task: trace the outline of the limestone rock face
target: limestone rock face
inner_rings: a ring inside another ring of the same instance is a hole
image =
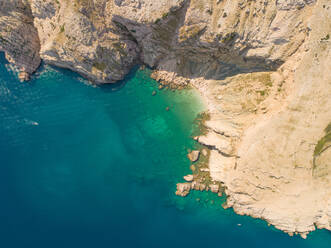
[[[19,71],[27,73],[32,73],[38,68],[41,60],[39,54],[40,45],[37,31],[33,24],[33,18],[30,6],[27,1],[19,0],[7,0],[5,1],[0,1],[0,51],[5,52],[6,58],[15,65]]]
[[[331,231],[331,172],[330,161],[330,138],[325,130],[330,130],[331,116],[331,75],[328,70],[331,57],[331,45],[327,35],[331,33],[331,7],[329,1],[321,1],[312,5],[313,7],[302,20],[306,22],[310,33],[304,42],[293,55],[284,60],[284,64],[274,72],[239,73],[223,80],[214,80],[196,79],[191,81],[204,95],[211,113],[211,120],[206,122],[209,132],[206,136],[199,137],[198,141],[212,148],[209,161],[210,176],[221,183],[226,187],[227,206],[232,208],[238,213],[264,219],[276,227],[290,234],[298,233],[303,237],[317,228],[325,228]],[[312,1],[276,1],[279,12],[296,12],[306,8]],[[229,140],[233,147],[232,154],[224,154],[223,138]],[[317,146],[321,146],[320,151],[316,156]]]
[[[119,26],[112,22],[112,18],[113,14],[107,0],[99,1],[74,1],[30,0],[35,25],[38,30],[41,44],[40,56],[47,63],[74,70],[79,73],[97,83],[111,83],[123,79],[132,67],[137,62],[139,49],[135,40],[123,26]]]
[[[17,29],[23,25],[25,32],[21,30],[19,34],[30,33],[26,39],[32,48],[26,49],[19,40],[14,50],[22,54],[25,49],[38,57],[39,51],[38,39],[35,32],[37,28],[41,47],[40,56],[45,62],[74,70],[98,83],[110,83],[122,79],[139,60],[147,65],[172,74],[172,78],[190,78],[203,77],[207,79],[222,79],[239,71],[256,71],[276,69],[297,50],[309,34],[305,19],[314,5],[315,0],[271,1],[264,2],[246,1],[234,1],[162,0],[158,1],[146,0],[133,1],[129,0],[72,0],[11,0],[1,3],[7,10],[9,5],[19,11],[22,4],[28,11],[28,24],[21,18],[23,14],[13,14],[11,18],[21,21],[13,26]],[[38,64],[37,59],[30,70]],[[7,37],[8,33],[3,33],[1,37]],[[2,13],[1,19],[8,14]],[[7,51],[9,47],[1,49]]]

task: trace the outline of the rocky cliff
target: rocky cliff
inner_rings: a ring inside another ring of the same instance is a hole
[[[7,0],[0,0],[0,51],[4,51],[8,60],[17,66],[18,70],[28,73],[32,73],[39,67],[40,61],[40,56],[39,54],[40,46],[37,29],[35,27],[33,22],[34,18],[33,18],[30,5],[27,1],[15,0],[5,1]]]
[[[317,227],[331,230],[331,157],[330,153],[331,93],[330,53],[331,17],[331,3],[327,0],[162,0],[156,1],[146,0],[0,0],[0,50],[6,52],[6,57],[22,71],[32,73],[40,65],[40,59],[47,63],[73,70],[97,83],[111,83],[122,79],[135,64],[145,64],[155,69],[153,76],[162,83],[180,87],[190,84],[199,90],[208,105],[211,118],[206,124],[209,132],[197,140],[211,149],[209,163],[210,177],[223,185],[228,196],[227,205],[234,208],[237,213],[265,219],[276,227],[289,233],[299,233],[303,236]]]

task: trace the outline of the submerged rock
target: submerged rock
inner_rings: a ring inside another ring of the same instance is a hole
[[[200,151],[196,150],[193,151],[188,154],[188,159],[189,157],[190,161],[195,162],[199,159]]]

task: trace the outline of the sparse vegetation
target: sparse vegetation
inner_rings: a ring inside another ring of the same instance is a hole
[[[261,91],[257,91],[261,96],[265,96],[266,92],[263,90]]]
[[[97,62],[93,64],[93,68],[94,67],[100,71],[104,72],[103,71],[105,70],[106,66],[106,64],[102,62],[98,63],[100,62]]]
[[[229,43],[233,41],[236,37],[236,33],[234,32],[230,33],[229,33],[225,35],[222,39],[222,43]]]
[[[326,145],[331,142],[331,122],[325,130],[326,135],[320,139],[315,147],[314,152],[314,158],[322,153]]]
[[[322,137],[317,143],[314,150],[313,159],[313,169],[316,169],[317,165],[316,164],[316,158],[324,151],[330,147],[331,147],[331,121],[327,127],[326,127],[324,131],[325,131],[325,136]]]
[[[193,136],[200,135],[202,135],[207,134],[208,130],[208,129],[205,124],[206,121],[210,120],[210,114],[207,112],[206,112],[199,113],[194,122],[195,130],[193,132]]]
[[[115,47],[117,51],[123,55],[126,55],[127,54],[125,50],[126,49],[122,47],[124,46],[119,42],[115,42],[114,44],[113,42],[114,49]]]
[[[0,42],[5,43],[8,41],[0,34]]]
[[[63,33],[65,30],[64,24],[60,26],[60,33]]]
[[[196,8],[201,12],[203,12],[205,7],[204,2],[200,0],[192,0],[191,3],[194,8]]]
[[[179,41],[182,42],[194,37],[198,36],[205,28],[205,25],[190,25],[192,26],[184,27],[180,28],[179,33]]]
[[[321,41],[326,41],[330,39],[330,35],[328,34],[323,38],[322,37]]]
[[[325,130],[325,133],[331,133],[331,123],[329,123],[329,125],[325,128],[324,132]]]
[[[201,148],[205,149],[207,152],[207,154],[205,156],[201,151],[200,155],[199,160],[191,165],[191,169],[194,176],[195,180],[199,181],[204,184],[208,185],[212,183],[212,179],[211,179],[209,171],[201,171],[200,169],[209,167],[210,151],[210,150],[202,146]]]
[[[167,12],[163,14],[162,17],[164,19],[168,17],[169,15],[169,13]]]

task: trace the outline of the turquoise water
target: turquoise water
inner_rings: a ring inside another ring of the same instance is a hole
[[[147,71],[136,70],[122,83],[114,86],[92,87],[74,73],[49,67],[43,67],[31,82],[22,84],[18,82],[13,74],[7,70],[5,59],[1,57],[0,62],[0,248],[7,248],[104,247],[307,247],[331,247],[331,233],[326,231],[316,231],[305,240],[297,237],[292,238],[268,226],[262,221],[234,214],[232,210],[223,210],[220,206],[223,200],[210,193],[195,192],[185,199],[174,195],[175,185],[189,170],[189,162],[186,157],[187,151],[195,145],[191,138],[194,118],[203,109],[195,92],[191,91],[172,92],[164,90],[158,91],[156,82],[150,79]],[[158,92],[152,97],[153,89]],[[171,111],[165,110],[168,105]]]

